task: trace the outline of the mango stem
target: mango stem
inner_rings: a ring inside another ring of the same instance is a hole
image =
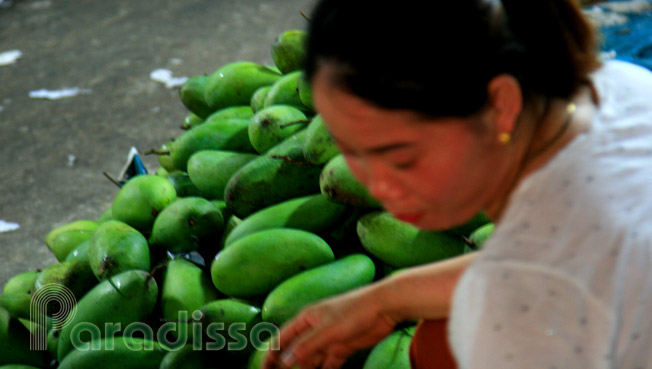
[[[122,188],[122,184],[120,184],[117,180],[110,176],[107,172],[103,171],[104,176],[108,179],[114,184],[120,188]]]
[[[160,156],[163,155],[170,155],[170,151],[168,150],[161,150],[153,148],[144,153],[144,155],[150,155],[155,154]]]

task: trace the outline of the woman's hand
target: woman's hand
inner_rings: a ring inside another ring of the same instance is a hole
[[[279,336],[273,339],[280,339],[280,350],[269,350],[262,369],[291,368],[296,365],[301,369],[336,369],[342,366],[350,355],[357,351],[375,344],[391,333],[398,321],[384,312],[382,300],[375,293],[374,285],[370,285],[317,303],[304,308],[294,319],[283,326]]]

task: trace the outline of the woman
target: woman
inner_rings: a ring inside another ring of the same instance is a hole
[[[325,0],[318,4],[312,16],[306,69],[312,81],[315,104],[355,175],[394,216],[424,229],[450,229],[483,209],[498,226],[482,251],[412,269],[360,289],[309,306],[280,330],[280,350],[269,352],[264,368],[339,368],[353,352],[380,342],[403,319],[421,320],[410,351],[413,368],[638,368],[652,368],[652,221],[652,72],[617,60],[599,64],[595,36],[574,0],[461,0],[432,3],[412,0],[396,2]],[[449,343],[455,363],[445,351]]]

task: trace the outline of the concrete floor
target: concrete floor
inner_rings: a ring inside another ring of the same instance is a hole
[[[210,73],[227,63],[243,59],[272,65],[269,47],[278,34],[287,29],[306,28],[306,22],[299,12],[310,13],[314,0],[176,0],[85,0],[18,0],[11,8],[0,8],[0,53],[19,48],[23,55],[16,64],[0,67],[0,209],[0,220],[21,224],[18,230],[0,234],[0,287],[14,274],[50,265],[57,261],[44,244],[45,235],[53,228],[78,219],[96,219],[111,203],[118,189],[103,176],[103,171],[117,176],[131,146],[136,146],[141,153],[181,134],[178,127],[187,113],[179,98],[177,89],[169,89],[149,78],[150,72],[158,68],[168,68],[177,76],[190,76]],[[29,91],[41,89],[57,90],[70,87],[92,89],[90,94],[54,101],[29,98]],[[144,157],[146,166],[152,171],[159,167],[155,157]],[[70,166],[70,155],[76,158]]]

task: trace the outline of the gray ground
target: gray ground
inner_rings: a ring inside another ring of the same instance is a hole
[[[117,176],[131,146],[136,146],[141,153],[181,134],[178,128],[187,112],[180,101],[177,89],[169,89],[149,78],[150,72],[158,68],[168,68],[177,76],[190,76],[208,73],[229,62],[246,60],[272,65],[269,47],[277,35],[286,29],[305,28],[306,22],[299,12],[310,13],[314,0],[138,0],[18,0],[11,8],[0,8],[0,52],[19,48],[23,54],[16,64],[0,67],[0,216],[0,220],[18,223],[21,229],[0,234],[0,287],[14,274],[46,266],[57,261],[44,244],[45,235],[55,227],[78,219],[96,219],[111,203],[118,189],[102,175],[103,170]],[[56,90],[69,87],[92,89],[90,94],[54,101],[29,98],[29,91],[41,89]],[[158,167],[155,157],[144,157],[146,166],[152,171]],[[76,158],[70,166],[70,155]]]

